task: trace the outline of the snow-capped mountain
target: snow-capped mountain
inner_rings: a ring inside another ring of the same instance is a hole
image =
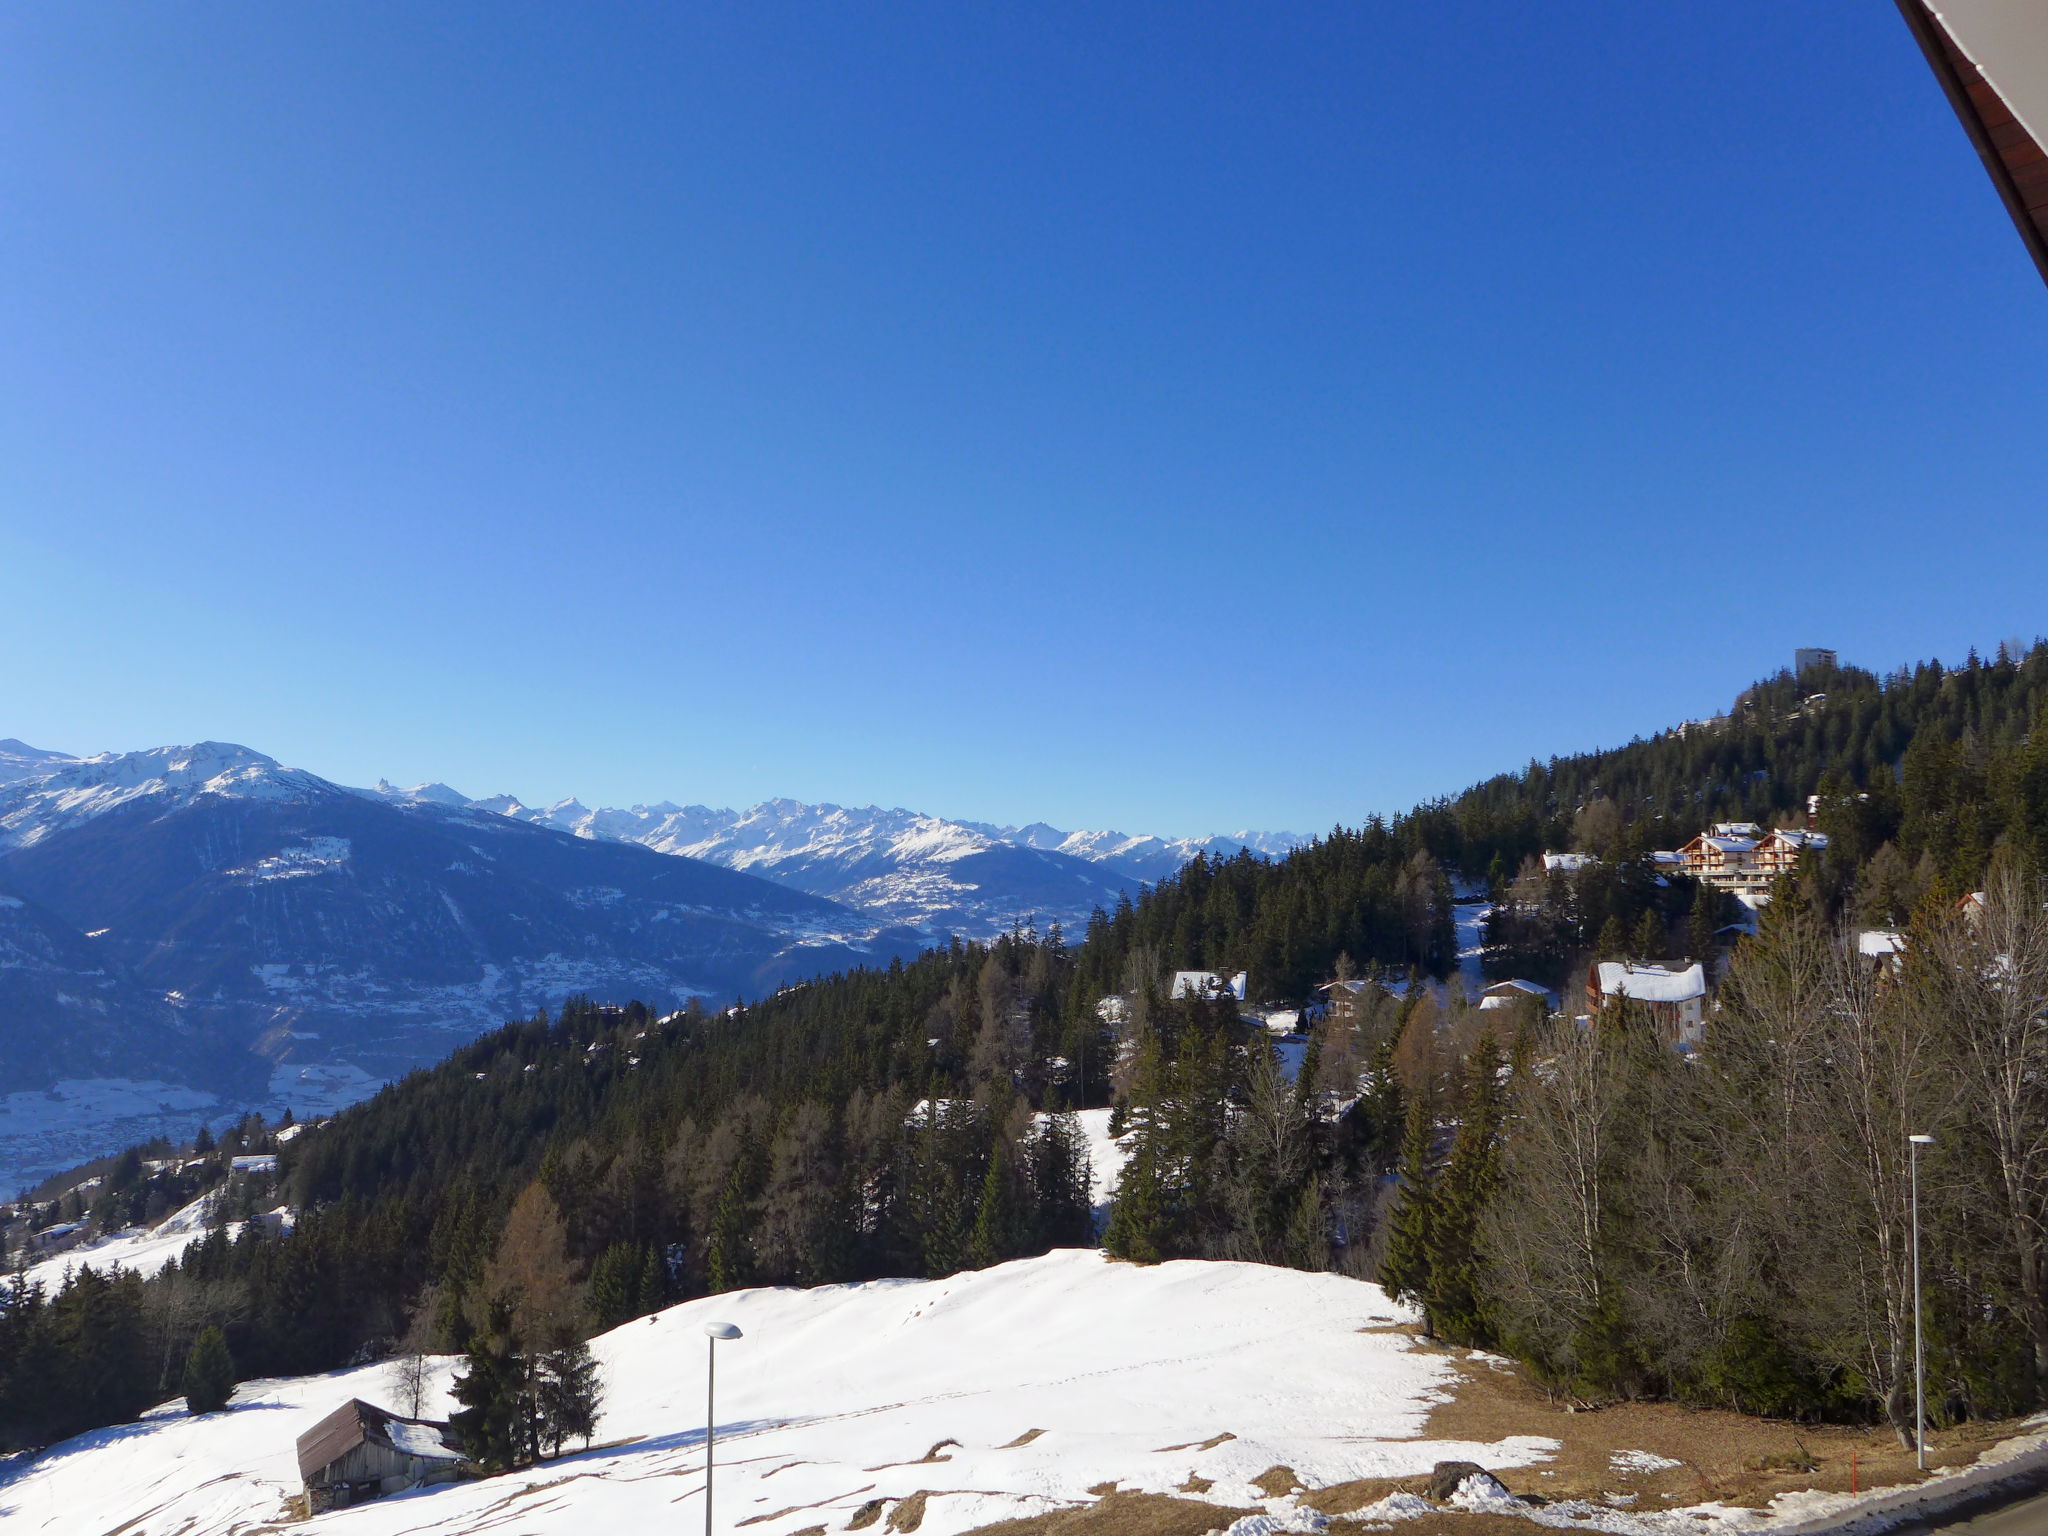
[[[78,760],[66,754],[50,752],[35,748],[15,738],[0,739],[0,784],[53,772]]]
[[[572,800],[537,810],[508,795],[473,801],[444,784],[353,790],[240,745],[215,742],[79,758],[7,740],[0,749],[0,1185],[114,1146],[245,1107],[333,1109],[480,1032],[580,993],[665,1006],[758,994],[786,980],[906,954],[951,935],[986,936],[1022,923],[1080,929],[1088,915],[1203,851],[1280,850],[1293,838],[1170,840],[965,824],[915,812],[769,801],[742,812],[672,804],[592,810]]]
[[[1095,907],[1112,907],[1119,895],[1165,877],[1200,852],[1228,856],[1241,847],[1272,857],[1305,841],[1290,833],[1253,833],[1174,840],[1106,832],[1062,832],[1041,822],[1017,828],[956,821],[899,808],[852,808],[775,798],[742,811],[669,803],[592,810],[574,799],[534,808],[507,794],[471,801],[443,783],[400,789],[380,780],[373,793],[408,802],[464,806],[557,828],[587,839],[629,842],[746,871],[859,908],[883,921],[910,924],[939,940],[953,933],[985,937],[1027,920],[1042,928],[1056,921],[1077,932]]]
[[[1228,858],[1244,848],[1261,857],[1277,858],[1308,841],[1304,835],[1287,832],[1244,831],[1193,838],[1171,839],[1109,831],[1063,832],[1042,822],[1014,828],[977,828],[1000,838],[1029,847],[1054,851],[1102,864],[1150,884],[1172,873],[1199,854]]]
[[[735,870],[428,799],[397,801],[346,788],[243,747],[211,743],[66,761],[53,772],[0,784],[0,1173],[0,1189],[17,1175],[98,1152],[80,1081],[127,1081],[123,1104],[156,1095],[179,1110],[170,1127],[190,1132],[194,1092],[228,1106],[334,1107],[488,1029],[579,993],[673,1008],[694,995],[718,1002],[806,975],[915,952],[921,939],[846,906]],[[42,1092],[66,1085],[62,1105],[45,1104]],[[309,1084],[328,1100],[316,1105],[300,1097]]]

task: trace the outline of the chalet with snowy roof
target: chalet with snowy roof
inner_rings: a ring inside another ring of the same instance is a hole
[[[1554,997],[1549,989],[1535,982],[1519,979],[1508,979],[1487,986],[1480,994],[1478,1005],[1481,1010],[1504,1009],[1534,1000],[1547,1009],[1554,1005]]]
[[[53,1225],[31,1234],[28,1240],[29,1251],[34,1255],[47,1256],[66,1251],[82,1242],[87,1234],[88,1224],[82,1220]]]
[[[1718,823],[1709,831],[1697,835],[1678,850],[1682,872],[1695,879],[1741,896],[1767,894],[1770,878],[1759,873],[1755,856],[1763,831],[1753,823]]]
[[[1904,934],[1891,930],[1860,930],[1856,936],[1857,953],[1860,959],[1877,971],[1881,977],[1895,974],[1901,969],[1907,942]]]
[[[1644,1006],[1672,1039],[1683,1045],[1697,1044],[1702,1035],[1707,984],[1703,966],[1697,963],[1678,971],[1663,966],[1620,962],[1602,962],[1594,966],[1588,976],[1587,991],[1589,1005],[1596,1010],[1626,999]]]
[[[297,1461],[305,1487],[306,1514],[310,1515],[426,1484],[452,1481],[461,1475],[465,1459],[449,1424],[405,1418],[358,1399],[350,1399],[297,1438]]]
[[[1169,995],[1174,1000],[1190,997],[1213,1001],[1227,999],[1241,1004],[1246,1000],[1248,973],[1240,971],[1230,976],[1204,971],[1180,971],[1175,973]]]
[[[1544,873],[1574,873],[1597,864],[1599,860],[1591,853],[1573,852],[1547,852],[1542,855]]]
[[[1759,840],[1752,855],[1753,864],[1759,874],[1773,880],[1793,869],[1803,853],[1810,849],[1825,850],[1830,839],[1824,834],[1809,830],[1779,829],[1769,833]]]

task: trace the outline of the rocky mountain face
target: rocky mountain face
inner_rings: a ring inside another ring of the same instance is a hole
[[[344,788],[241,747],[205,744],[81,760],[0,786],[0,1188],[16,1173],[94,1147],[75,1113],[45,1112],[37,1097],[72,1079],[118,1080],[213,1095],[223,1108],[357,1097],[383,1080],[440,1057],[462,1039],[580,992],[674,1007],[689,999],[757,995],[793,978],[916,952],[920,937],[840,904],[735,870],[458,806],[383,798]]]

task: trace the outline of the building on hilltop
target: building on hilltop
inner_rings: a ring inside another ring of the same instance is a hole
[[[1812,668],[1835,668],[1838,664],[1836,650],[1825,648],[1795,648],[1794,676],[1802,675]]]
[[[1588,1004],[1597,1011],[1624,998],[1645,1006],[1676,1044],[1694,1046],[1702,1038],[1707,985],[1704,967],[1697,962],[1679,971],[1663,966],[1622,962],[1601,962],[1590,969],[1587,984]]]
[[[465,1459],[449,1424],[404,1418],[358,1399],[350,1399],[299,1437],[295,1446],[304,1486],[305,1511],[308,1516],[425,1484],[453,1481],[462,1474]]]

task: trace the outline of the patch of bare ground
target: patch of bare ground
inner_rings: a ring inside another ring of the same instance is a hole
[[[1157,1454],[1190,1450],[1201,1451],[1209,1450],[1236,1438],[1235,1433],[1226,1431],[1205,1440],[1158,1448]]]
[[[1039,1516],[1003,1521],[979,1529],[975,1536],[1205,1536],[1254,1511],[1162,1495],[1131,1492],[1111,1492],[1091,1503]]]
[[[1248,1480],[1257,1489],[1268,1499],[1282,1498],[1301,1489],[1301,1481],[1292,1468],[1282,1465],[1276,1465]]]
[[[923,1465],[947,1461],[952,1459],[939,1453],[950,1447],[958,1448],[960,1443],[957,1439],[947,1438],[936,1443],[921,1457],[910,1461],[886,1464],[864,1469],[870,1472],[875,1472],[908,1466]]]
[[[1913,1456],[1888,1428],[1803,1424],[1663,1403],[1613,1403],[1591,1408],[1551,1399],[1520,1370],[1496,1365],[1462,1350],[1417,1342],[1416,1348],[1452,1357],[1460,1376],[1450,1396],[1431,1411],[1421,1438],[1488,1443],[1519,1435],[1547,1437],[1562,1443],[1549,1460],[1496,1473],[1513,1494],[1604,1503],[1614,1496],[1636,1496],[1626,1507],[1645,1512],[1709,1500],[1761,1509],[1780,1493],[1799,1490],[1850,1491],[1916,1480]],[[2019,1431],[2016,1422],[1970,1425],[1930,1434],[1930,1470],[1966,1465],[1989,1446]],[[1420,1492],[1427,1478],[1342,1483],[1303,1494],[1303,1502],[1333,1515],[1351,1512],[1395,1490]],[[1613,1459],[1625,1452],[1645,1453],[1677,1464],[1638,1471]],[[1446,1513],[1447,1528],[1479,1534],[1496,1519]],[[1435,1526],[1434,1519],[1402,1523],[1403,1535],[1422,1536]]]
[[[925,1515],[929,1492],[921,1490],[897,1502],[890,1511],[886,1523],[887,1530],[901,1533],[914,1532],[919,1528]]]
[[[1045,1431],[1040,1428],[1032,1428],[1025,1431],[1010,1442],[996,1448],[1005,1449],[1019,1448],[1029,1444],[1043,1435]]]

